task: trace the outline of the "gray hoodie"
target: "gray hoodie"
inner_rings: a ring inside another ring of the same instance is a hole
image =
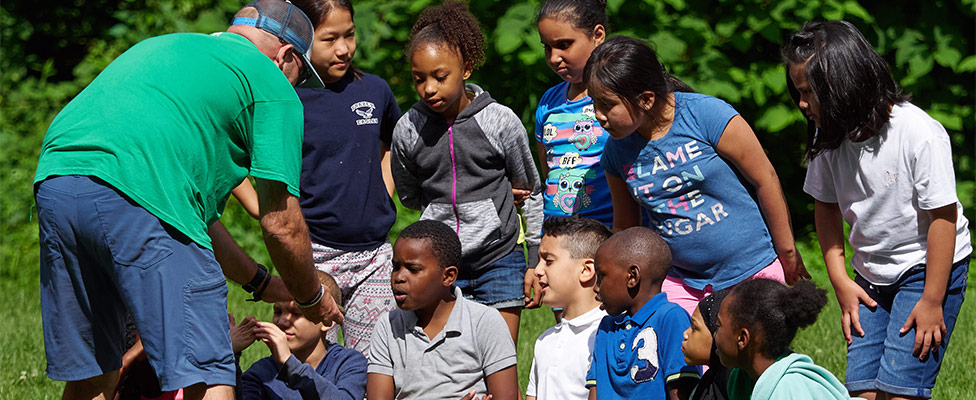
[[[462,267],[470,271],[481,270],[517,248],[520,226],[511,188],[529,189],[532,193],[521,209],[526,222],[525,239],[528,249],[528,267],[537,265],[543,215],[541,184],[529,147],[526,130],[512,109],[498,103],[477,85],[467,84],[465,88],[476,96],[451,124],[422,102],[418,102],[400,118],[394,130],[392,142],[392,170],[399,199],[405,207],[422,210],[421,218],[444,222],[458,233],[462,246]]]

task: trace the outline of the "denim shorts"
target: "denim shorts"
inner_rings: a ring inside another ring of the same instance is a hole
[[[918,265],[906,271],[896,284],[884,286],[873,285],[858,275],[855,280],[879,305],[873,310],[863,304],[859,305],[859,321],[865,335],[852,334],[852,343],[848,348],[846,378],[846,388],[853,392],[878,390],[897,395],[930,398],[951,335],[964,298],[967,281],[969,256],[952,266],[943,307],[943,316],[947,331],[939,348],[922,362],[912,354],[915,338],[915,329],[901,335],[899,331],[923,294],[925,275],[925,265]]]
[[[171,390],[199,383],[210,385],[235,385],[235,364],[229,336],[226,303],[227,285],[221,269],[210,250],[203,248],[102,181],[84,176],[58,176],[38,183],[35,194],[38,215],[41,261],[41,309],[48,376],[54,380],[77,381],[119,370],[124,349],[124,324],[126,312],[132,315],[151,364],[158,375],[162,391]]]
[[[464,292],[465,298],[499,309],[524,306],[524,279],[526,268],[526,259],[522,248],[517,248],[516,250],[480,270],[466,273],[460,273],[454,284]]]

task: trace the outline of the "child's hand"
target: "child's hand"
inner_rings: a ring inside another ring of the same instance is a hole
[[[800,253],[799,253],[794,246],[792,249],[781,252],[777,252],[783,268],[786,283],[791,286],[802,279],[810,279],[811,277],[806,269]]]
[[[480,398],[475,398],[476,394],[474,390],[471,390],[470,392],[461,398],[461,400],[489,400],[493,399],[491,394],[487,394],[483,396]]]
[[[285,334],[282,330],[272,323],[267,322],[257,321],[256,326],[253,330],[255,336],[267,345],[272,354],[272,358],[279,364],[284,364],[288,359],[291,353],[287,343],[287,338]]]
[[[864,303],[868,307],[875,308],[877,304],[856,282],[844,276],[839,284],[834,285],[836,296],[842,312],[842,329],[848,345],[852,344],[851,328],[852,326],[862,338],[864,334],[859,322],[858,308],[860,303]]]
[[[524,279],[524,298],[525,304],[524,308],[536,308],[542,305],[542,289],[538,278],[535,274],[534,267],[527,270]]]
[[[512,189],[514,201],[515,206],[521,208],[524,202],[524,201],[528,199],[532,193],[531,190],[525,189],[514,188]]]
[[[251,345],[256,339],[253,331],[256,324],[256,319],[252,316],[248,316],[243,319],[240,324],[236,324],[234,316],[228,312],[230,337],[234,353],[239,353]]]
[[[913,355],[923,361],[927,358],[930,351],[934,352],[939,348],[946,333],[946,326],[943,317],[942,303],[929,301],[922,297],[917,303],[908,317],[905,323],[899,332],[903,334],[909,331],[914,324],[916,330],[915,337],[915,342],[913,350]]]

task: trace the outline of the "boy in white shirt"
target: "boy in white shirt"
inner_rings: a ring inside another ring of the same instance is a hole
[[[542,289],[543,303],[554,308],[561,308],[563,312],[561,321],[541,334],[535,343],[535,352],[526,392],[527,400],[562,399],[588,399],[589,391],[585,386],[587,369],[590,365],[595,335],[602,318],[607,315],[596,299],[593,288],[596,282],[594,259],[597,249],[613,232],[596,219],[573,217],[549,217],[543,224],[543,235],[539,249],[539,264],[534,268]]]

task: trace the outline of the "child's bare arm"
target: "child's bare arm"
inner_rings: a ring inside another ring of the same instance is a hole
[[[852,327],[861,336],[865,335],[859,323],[858,307],[860,303],[864,303],[870,307],[876,306],[876,302],[858,285],[847,275],[845,256],[842,215],[837,203],[826,203],[815,199],[815,226],[829,278],[834,289],[842,312],[842,330],[849,345],[852,341],[851,333]]]
[[[730,120],[715,148],[718,153],[731,162],[736,169],[745,177],[756,190],[759,206],[766,220],[775,249],[782,263],[787,283],[792,284],[801,279],[810,277],[795,246],[789,212],[776,171],[766,156],[764,151],[754,132],[744,119],[737,115]]]
[[[613,211],[613,231],[618,232],[631,227],[640,225],[641,221],[641,216],[640,205],[634,201],[630,194],[626,183],[623,179],[609,174],[605,174],[611,196],[612,207]]]
[[[549,169],[547,157],[548,155],[546,147],[542,142],[536,142],[536,152],[540,166],[541,170],[540,169],[541,174],[540,177],[544,185],[549,173]]]
[[[239,185],[232,190],[232,194],[252,218],[259,219],[260,217],[257,194],[249,179],[245,178]]]
[[[392,376],[375,373],[368,373],[367,378],[367,400],[389,400],[393,399],[394,391],[394,381]]]
[[[517,379],[516,368],[514,365],[487,376],[485,380],[488,392],[494,400],[518,400],[520,396]]]
[[[387,191],[391,198],[394,194],[395,186],[391,166],[391,154],[389,145],[385,143],[381,142],[380,145],[381,167],[382,177]]]
[[[928,229],[926,262],[924,287],[922,297],[915,306],[900,331],[903,335],[915,326],[915,342],[912,354],[922,360],[926,359],[930,350],[937,351],[946,333],[946,326],[943,317],[942,303],[945,298],[945,291],[951,271],[955,246],[957,212],[956,203],[926,211],[932,219]]]
[[[597,400],[597,390],[596,386],[591,386],[589,389],[589,391],[588,400]]]

